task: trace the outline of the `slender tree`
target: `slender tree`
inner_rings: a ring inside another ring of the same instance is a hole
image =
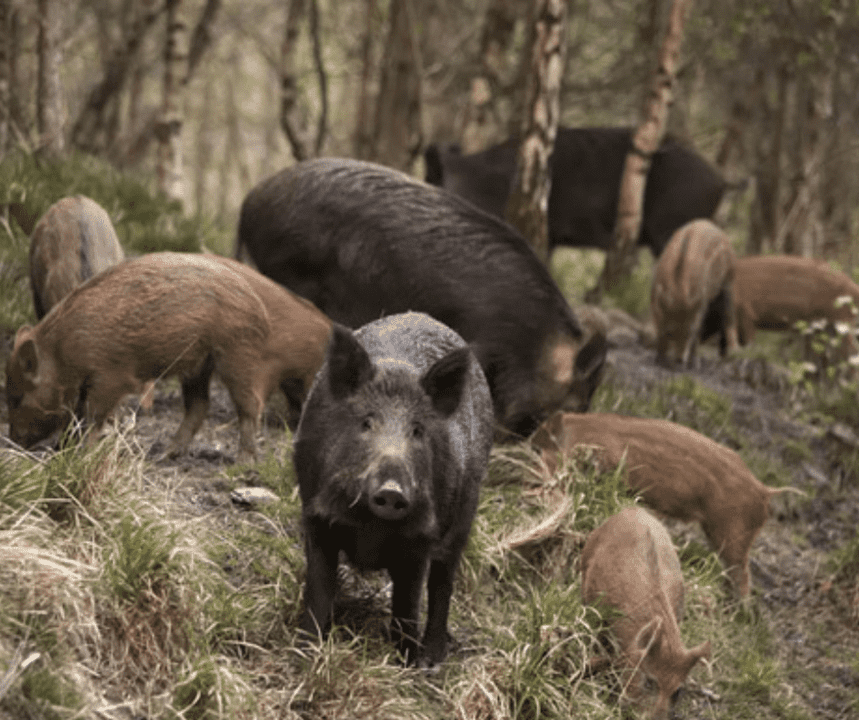
[[[37,126],[39,134],[39,145],[42,152],[52,157],[60,156],[65,148],[64,125],[64,104],[60,71],[62,66],[61,23],[61,5],[55,0],[38,0],[38,74],[37,97]]]
[[[10,72],[11,61],[9,53],[11,45],[11,0],[0,0],[0,161],[4,157],[9,147],[10,127],[10,95],[11,91]]]
[[[293,156],[299,161],[321,153],[327,132],[328,120],[328,79],[323,60],[319,24],[319,10],[317,0],[287,0],[284,33],[281,49],[279,70],[281,95],[280,124],[292,150]],[[313,58],[320,90],[321,106],[314,135],[312,135],[301,118],[304,110],[301,106],[298,78],[297,48],[301,21],[306,13],[309,17],[309,33],[313,51]]]
[[[162,104],[160,118],[156,128],[156,137],[158,142],[157,159],[157,177],[159,189],[169,198],[182,201],[184,195],[184,178],[181,134],[183,122],[181,91],[186,77],[184,73],[188,58],[188,28],[182,12],[182,0],[166,0],[166,27],[163,60]]]
[[[374,73],[374,65],[373,40],[377,31],[377,0],[365,0],[366,4],[364,16],[365,22],[361,31],[360,42],[361,72],[359,85],[355,129],[353,136],[353,150],[355,157],[366,159],[371,156],[372,150],[371,80]]]
[[[389,31],[381,63],[379,92],[376,101],[375,121],[372,137],[372,158],[386,165],[405,170],[409,169],[420,151],[423,143],[421,108],[421,83],[422,63],[420,55],[420,46],[417,40],[417,19],[415,15],[415,3],[411,0],[392,0],[389,9]]]
[[[633,134],[630,151],[627,156],[621,180],[613,247],[607,252],[604,269],[596,287],[588,295],[590,300],[597,300],[604,291],[616,285],[621,278],[628,275],[634,262],[637,242],[641,227],[646,180],[653,155],[660,146],[665,134],[669,109],[672,103],[676,69],[683,35],[683,27],[691,0],[673,0],[668,28],[660,51],[658,63],[644,107],[641,122]]]
[[[505,211],[506,217],[531,243],[539,257],[546,261],[549,255],[548,236],[548,203],[551,181],[550,161],[558,126],[560,85],[565,60],[566,36],[566,0],[536,0],[532,7],[530,55],[530,71],[526,91],[525,114],[515,176]]]

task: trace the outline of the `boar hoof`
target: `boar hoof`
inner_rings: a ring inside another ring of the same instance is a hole
[[[399,483],[388,479],[371,497],[370,506],[373,513],[381,519],[393,521],[402,519],[409,513],[410,503]]]

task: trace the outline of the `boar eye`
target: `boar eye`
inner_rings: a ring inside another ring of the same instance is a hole
[[[423,425],[419,423],[414,423],[412,427],[412,435],[413,439],[418,440],[422,439],[425,433],[425,429]]]
[[[372,429],[373,425],[373,421],[374,419],[372,414],[368,414],[362,418],[361,427],[362,431],[368,431]]]

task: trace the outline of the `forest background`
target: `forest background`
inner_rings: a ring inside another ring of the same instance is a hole
[[[283,2],[204,0],[81,0],[77,2],[0,0],[0,156],[19,146],[47,154],[91,153],[148,181],[182,204],[185,213],[211,216],[233,228],[238,205],[252,185],[298,159],[318,155],[359,157],[422,175],[421,152],[430,141],[457,142],[470,153],[516,134],[521,126],[529,4],[508,0],[287,0]],[[859,184],[859,8],[850,0],[781,0],[777,2],[703,1],[694,3],[688,15],[668,129],[690,143],[738,185],[721,210],[743,254],[774,251],[829,257],[853,268]],[[568,4],[566,67],[561,89],[560,122],[565,125],[637,125],[670,10],[670,0],[577,0]]]

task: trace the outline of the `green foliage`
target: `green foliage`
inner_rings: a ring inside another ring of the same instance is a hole
[[[121,243],[128,254],[136,254],[166,250],[190,252],[199,251],[202,244],[213,249],[225,249],[229,242],[227,235],[210,221],[202,217],[190,218],[184,217],[179,203],[162,197],[136,175],[122,173],[103,161],[84,155],[72,155],[60,162],[52,162],[21,152],[9,154],[0,164],[0,205],[16,204],[31,223],[35,221],[55,202],[63,197],[78,194],[86,195],[103,206],[111,217]]]
[[[730,398],[708,387],[690,375],[676,374],[651,386],[632,392],[615,385],[603,384],[597,389],[592,402],[593,411],[618,413],[641,417],[652,417],[668,419],[691,428],[718,441],[736,446],[741,443],[732,414],[732,402]]]
[[[17,710],[23,714],[32,712],[40,717],[50,720],[72,716],[67,710],[75,710],[81,707],[83,701],[71,683],[47,667],[42,666],[25,672],[21,680],[20,696],[28,702]]]
[[[170,584],[172,574],[180,572],[181,564],[174,558],[179,532],[176,528],[171,528],[152,520],[140,520],[127,514],[118,521],[115,531],[115,546],[105,566],[105,579],[112,594],[124,603],[133,604],[144,601],[146,592],[157,586],[165,586]]]

